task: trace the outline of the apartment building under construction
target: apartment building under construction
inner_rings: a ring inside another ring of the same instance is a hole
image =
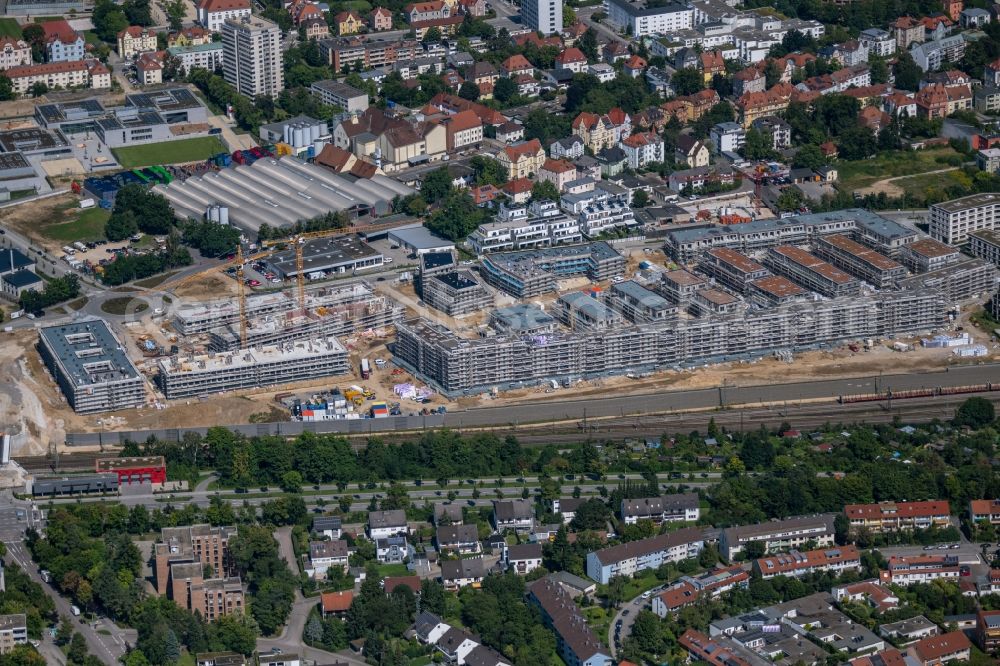
[[[349,373],[348,352],[334,336],[324,338],[289,341],[275,345],[243,349],[237,351],[194,355],[181,355],[158,360],[158,381],[167,399],[195,397],[214,393],[286,384]]]
[[[780,350],[797,351],[844,341],[929,331],[942,325],[946,318],[946,299],[938,290],[891,292],[848,297],[802,301],[767,309],[747,309],[727,315],[711,315],[700,318],[564,332],[518,336],[512,334],[473,339],[462,338],[445,327],[421,318],[398,324],[395,359],[451,396],[500,388],[512,388],[557,379],[593,378],[757,357]]]

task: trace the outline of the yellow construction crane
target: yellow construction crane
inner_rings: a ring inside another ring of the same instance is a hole
[[[243,269],[245,264],[271,255],[289,245],[293,246],[295,254],[297,293],[298,306],[301,312],[305,312],[305,286],[303,246],[308,241],[312,239],[360,233],[380,228],[380,225],[362,225],[358,226],[297,234],[291,238],[266,240],[260,243],[262,250],[249,255],[244,255],[242,246],[238,245],[236,255],[233,259],[214,267],[187,276],[166,286],[173,291],[192,283],[200,281],[215,273],[235,268],[238,288],[241,348],[246,348],[248,323],[246,311],[246,288]]]

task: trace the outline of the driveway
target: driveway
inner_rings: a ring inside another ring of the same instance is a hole
[[[623,623],[619,634],[621,643],[631,634],[632,627],[640,610],[649,606],[649,600],[644,598],[640,595],[630,601],[622,605],[609,627],[608,636],[608,643],[612,656],[616,656],[618,651],[614,643],[615,633],[615,628],[619,620]],[[655,588],[659,589],[662,585]],[[624,615],[627,611],[628,615]]]

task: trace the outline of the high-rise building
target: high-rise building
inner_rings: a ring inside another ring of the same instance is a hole
[[[280,29],[275,23],[255,16],[245,16],[226,20],[222,25],[224,77],[226,81],[234,86],[239,93],[251,97],[259,95],[277,96],[284,87]]]
[[[521,6],[522,16],[524,24],[546,35],[557,34],[562,31],[563,25],[562,4],[561,0],[524,0]]]

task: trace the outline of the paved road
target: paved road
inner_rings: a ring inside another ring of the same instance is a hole
[[[597,22],[592,19],[592,15],[599,11],[605,11],[601,5],[596,6],[580,8],[576,8],[577,17],[582,23],[588,27],[593,28],[599,35],[607,40],[611,40],[621,42],[626,44],[630,44],[630,40],[620,35],[607,25]]]
[[[8,552],[5,561],[17,563],[29,576],[33,580],[39,584],[47,595],[52,599],[59,615],[73,618],[74,629],[85,638],[89,652],[97,657],[105,664],[116,664],[125,651],[121,632],[117,631],[108,636],[99,635],[93,627],[72,615],[70,602],[59,594],[52,586],[41,579],[26,547],[20,542],[6,544]]]
[[[622,626],[619,633],[620,641],[622,641],[630,635],[632,627],[638,614],[643,607],[648,604],[648,600],[644,600],[640,595],[628,602],[623,604],[614,617],[612,622],[609,627],[608,638],[608,643],[612,656],[616,655],[618,651],[614,641],[617,622],[622,621]],[[627,612],[627,615],[622,615]]]

